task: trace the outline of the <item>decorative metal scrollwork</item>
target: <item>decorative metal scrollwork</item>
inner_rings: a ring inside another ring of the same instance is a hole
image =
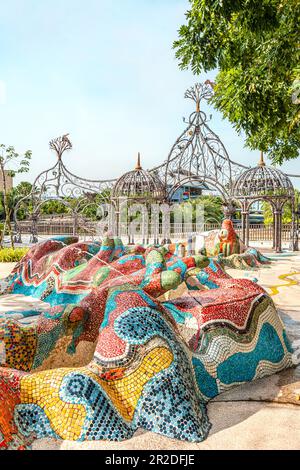
[[[164,193],[166,201],[170,200],[174,192],[181,186],[193,181],[205,183],[211,188],[218,190],[224,201],[225,213],[232,213],[235,196],[233,190],[235,181],[248,167],[231,160],[224,145],[216,133],[212,131],[208,124],[209,120],[202,108],[202,102],[211,98],[213,94],[213,84],[208,80],[202,84],[197,83],[186,91],[184,97],[195,102],[195,109],[185,121],[188,124],[186,128],[174,143],[165,162],[149,170],[151,178],[162,183],[162,189],[159,194]],[[68,133],[50,141],[50,149],[55,152],[57,160],[54,166],[38,175],[33,184],[30,194],[21,199],[15,208],[14,215],[17,242],[21,240],[21,222],[18,218],[18,214],[22,211],[27,211],[27,220],[32,241],[36,241],[38,234],[38,225],[42,208],[49,200],[58,200],[67,207],[68,214],[73,220],[73,234],[77,233],[79,227],[87,226],[88,212],[91,207],[97,207],[97,211],[101,214],[101,203],[109,204],[111,200],[111,193],[116,180],[94,180],[82,178],[75,175],[67,169],[63,161],[63,154],[73,148]],[[149,189],[152,195],[153,190]]]
[[[72,149],[72,144],[67,134],[64,135],[50,141],[49,145],[51,150],[55,152],[57,160],[54,166],[38,175],[33,184],[31,192],[20,200],[16,206],[14,212],[14,216],[16,232],[16,241],[21,242],[22,222],[18,219],[18,214],[21,209],[27,210],[27,220],[29,224],[30,242],[37,242],[38,232],[37,227],[41,212],[42,207],[50,201],[55,200],[60,202],[67,208],[69,217],[73,220],[73,233],[76,234],[79,226],[84,227],[86,223],[85,211],[92,206],[96,209],[103,203],[107,203],[110,199],[110,192],[115,180],[91,180],[76,176],[68,170],[63,162],[62,155],[67,151]],[[30,214],[28,209],[30,206]]]
[[[225,201],[231,200],[231,192],[234,181],[238,175],[248,167],[234,162],[230,159],[225,147],[218,136],[212,131],[208,125],[208,119],[206,114],[201,108],[201,101],[210,99],[213,93],[212,84],[208,79],[204,84],[198,83],[185,92],[185,98],[191,99],[195,104],[195,110],[189,117],[187,122],[188,126],[175,142],[171,149],[167,159],[163,164],[152,169],[164,182],[170,198],[176,189],[188,182],[195,181],[205,183],[219,190],[221,195]]]

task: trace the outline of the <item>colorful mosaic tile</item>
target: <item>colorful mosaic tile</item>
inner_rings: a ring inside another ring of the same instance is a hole
[[[198,442],[206,438],[210,428],[206,407],[208,400],[231,387],[278,371],[292,365],[290,345],[272,300],[261,287],[247,279],[233,279],[225,272],[223,259],[212,259],[199,255],[179,256],[173,246],[124,247],[118,238],[107,238],[101,243],[80,243],[74,238],[57,238],[38,244],[30,250],[2,285],[2,293],[23,293],[46,301],[51,307],[34,313],[23,312],[24,317],[33,318],[32,324],[23,324],[20,311],[17,320],[13,311],[1,315],[0,324],[1,363],[0,372],[0,448],[26,448],[36,438],[48,437],[73,440],[94,440],[99,439],[120,440],[130,438],[139,427],[173,438]],[[168,301],[163,296],[184,283],[187,288],[184,295]]]
[[[255,268],[263,264],[270,264],[270,259],[264,256],[257,250],[253,248],[247,248],[241,240],[235,231],[232,221],[228,219],[223,220],[221,229],[212,231],[208,235],[205,240],[205,246],[203,251],[209,256],[218,257],[218,261],[225,266],[235,268],[244,269]]]

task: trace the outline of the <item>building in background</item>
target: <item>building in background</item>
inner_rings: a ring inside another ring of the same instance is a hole
[[[191,181],[182,186],[175,190],[171,197],[171,201],[174,202],[182,202],[191,199],[195,199],[200,196],[204,194],[207,194],[206,191],[211,191],[205,182]]]
[[[5,170],[4,173],[5,173],[6,187],[8,191],[13,188],[13,178],[9,173],[9,171]],[[3,190],[4,184],[2,176],[2,174],[0,174],[0,192],[4,191]]]

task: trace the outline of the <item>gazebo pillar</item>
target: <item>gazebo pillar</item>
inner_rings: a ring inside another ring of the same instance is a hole
[[[292,202],[292,219],[291,240],[292,238],[291,249],[293,251],[298,251],[299,249],[298,230],[299,229],[298,224],[298,214],[295,202],[295,197]]]
[[[274,248],[277,253],[278,249],[278,215],[277,210],[273,212],[274,224]]]
[[[272,231],[272,249],[275,249],[275,242],[276,236],[275,215],[273,211]]]
[[[151,207],[151,217],[150,226],[151,228],[150,233],[154,234],[153,235],[153,243],[155,244],[159,244],[159,216],[160,210],[158,204],[152,204]]]
[[[249,245],[249,234],[250,230],[249,217],[249,212],[247,212],[246,217],[246,227],[245,242],[244,242],[247,248]]]
[[[281,235],[282,215],[282,211],[277,209],[274,211],[275,227],[275,251],[277,252],[281,252],[282,250]]]
[[[147,203],[146,202],[145,206],[142,211],[142,242],[144,246],[145,242],[147,245],[149,242],[149,218],[149,207]]]
[[[246,245],[246,239],[247,223],[247,219],[249,219],[249,212],[243,208],[241,216],[242,230],[242,237],[241,237],[244,244]]]
[[[278,252],[281,252],[282,250],[282,210],[279,210],[278,215]]]
[[[116,218],[116,223],[114,227],[113,228],[113,234],[116,236],[121,237],[120,217],[120,211],[119,206],[115,214]]]

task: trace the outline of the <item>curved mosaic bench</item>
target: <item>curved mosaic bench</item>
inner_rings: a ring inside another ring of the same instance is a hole
[[[28,252],[8,278],[1,282],[1,295],[18,294],[36,297],[48,303],[47,309],[5,312],[0,320],[0,341],[5,346],[0,371],[0,447],[5,448],[27,448],[35,438],[48,437],[75,440],[120,440],[130,438],[139,427],[181,440],[200,441],[206,438],[210,428],[205,402],[228,388],[278,371],[291,365],[291,349],[282,324],[271,299],[261,287],[246,279],[235,280],[226,274],[220,264],[203,256],[179,258],[166,247],[124,247],[119,239],[106,239],[102,243],[80,243],[74,238],[57,238],[37,245]],[[165,301],[163,295],[183,283],[191,289],[177,299]]]

